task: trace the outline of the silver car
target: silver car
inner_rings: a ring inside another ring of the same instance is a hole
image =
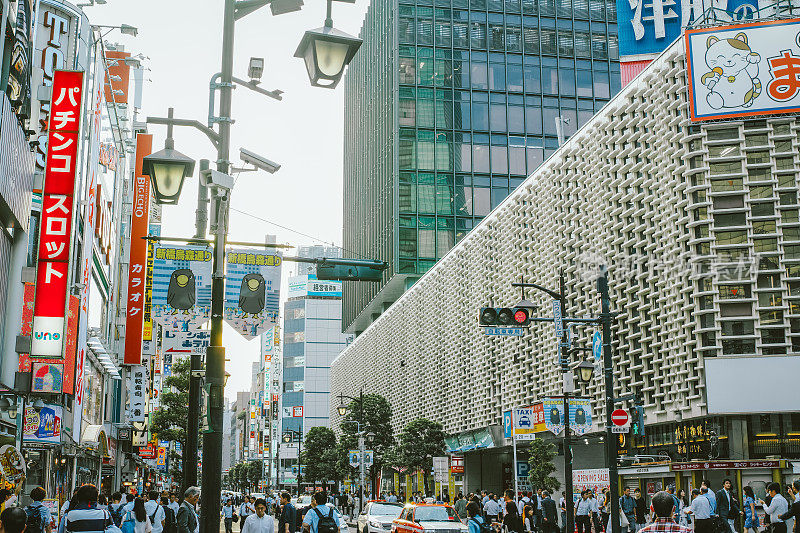
[[[390,533],[393,521],[398,517],[403,509],[402,503],[396,503],[380,501],[371,501],[366,504],[364,509],[357,519],[357,533]]]

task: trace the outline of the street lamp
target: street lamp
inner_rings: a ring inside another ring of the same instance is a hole
[[[578,379],[580,382],[585,384],[590,382],[593,376],[594,368],[594,364],[587,360],[582,360],[575,368]]]
[[[294,56],[304,60],[312,86],[331,88],[335,88],[340,80],[345,67],[349,64],[361,45],[363,40],[334,28],[331,15],[332,5],[332,0],[327,0],[327,14],[324,26],[319,28],[306,31],[298,46]]]
[[[348,410],[347,405],[346,407],[343,403],[339,406],[338,406],[337,410],[340,416],[342,416],[342,417],[346,415]]]
[[[169,124],[164,149],[144,157],[142,165],[142,174],[150,176],[157,203],[172,205],[177,204],[185,177],[190,177],[193,173],[195,161],[174,149],[174,140],[172,136],[172,125]],[[168,117],[173,119],[173,109],[169,108]]]

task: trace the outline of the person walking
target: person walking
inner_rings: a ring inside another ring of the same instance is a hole
[[[720,518],[726,521],[730,529],[731,533],[735,533],[735,519],[739,517],[740,513],[739,505],[733,492],[732,480],[726,478],[723,482],[723,488],[716,493],[717,513]]]
[[[601,527],[605,530],[606,526],[609,522],[610,512],[610,496],[609,498],[610,490],[608,487],[604,487],[601,493],[600,511],[601,521]]]
[[[542,494],[541,508],[540,512],[542,533],[555,533],[559,530],[558,521],[558,516],[555,503],[550,496],[549,491],[543,489]]]
[[[701,481],[701,486],[700,490],[702,495],[707,498],[710,504],[712,516],[717,516],[717,502],[715,494],[711,487],[710,481],[706,480]]]
[[[489,499],[484,505],[484,513],[488,524],[498,522],[498,518],[501,510],[501,506],[496,500],[494,494],[490,494]]]
[[[151,533],[153,530],[151,522],[146,510],[144,499],[137,497],[134,501],[133,510],[128,512],[123,522],[123,533],[128,533],[125,526],[131,527],[129,524],[132,524],[132,529],[130,531],[133,533]]]
[[[514,500],[506,499],[506,511],[503,517],[503,525],[508,533],[523,533],[523,526],[521,518]],[[506,496],[509,491],[506,491]],[[513,491],[510,492],[513,496]]]
[[[267,513],[267,503],[265,499],[257,498],[254,503],[255,513],[249,516],[244,525],[241,533],[275,533],[275,523],[273,517]]]
[[[303,533],[338,533],[342,526],[347,526],[337,511],[332,507],[326,506],[327,497],[324,491],[318,491],[313,495],[311,507],[306,514],[303,520]]]
[[[161,506],[164,512],[163,529],[163,533],[177,533],[177,522],[176,515],[170,506],[169,496],[165,494],[166,495],[161,496]]]
[[[468,533],[480,533],[483,528],[487,523],[485,519],[480,514],[481,508],[477,502],[473,501],[467,505],[468,525]]]
[[[240,527],[240,531],[243,531],[245,522],[247,518],[252,514],[254,514],[255,510],[251,503],[251,498],[247,495],[244,500],[239,509]]]
[[[566,533],[566,525],[567,521],[566,518],[567,511],[565,493],[566,492],[562,491],[560,500],[559,501],[559,505],[561,517],[561,530]]]
[[[199,533],[199,519],[195,508],[200,496],[200,489],[195,486],[187,488],[184,493],[184,497],[177,514],[178,533]]]
[[[153,490],[148,493],[148,501],[143,504],[152,528],[153,533],[163,533],[163,525],[166,515],[160,504],[160,496],[158,491]]]
[[[224,520],[225,529],[226,533],[233,533],[232,525],[236,514],[232,499],[228,498],[222,508],[221,513],[222,517]]]
[[[26,524],[27,533],[51,533],[52,529],[52,519],[50,511],[42,503],[46,496],[45,490],[41,487],[36,487],[29,493],[33,502],[24,509],[27,517]]]
[[[792,485],[795,496],[792,502],[790,503],[788,511],[780,516],[781,519],[786,520],[794,517],[794,523],[793,532],[796,533],[800,532],[800,480],[795,480]]]
[[[179,503],[177,494],[173,492],[173,493],[170,494],[170,500],[169,505],[170,509],[172,509],[176,517],[177,517],[178,512],[180,507],[180,503]]]
[[[283,492],[280,496],[281,508],[278,525],[278,533],[294,533],[295,529],[297,511],[291,503],[291,495],[287,492]]]
[[[467,501],[464,497],[463,493],[459,492],[457,496],[454,504],[454,508],[460,519],[465,525],[467,520],[467,515],[466,511]]]
[[[691,530],[678,524],[674,520],[675,505],[673,495],[665,491],[660,491],[653,496],[651,500],[651,504],[655,517],[653,523],[642,528],[640,533],[691,533]]]
[[[593,506],[588,497],[588,491],[585,490],[581,492],[580,497],[575,508],[575,521],[577,529],[577,533],[591,533],[591,519]]]
[[[761,499],[759,503],[763,506],[764,513],[769,517],[770,523],[771,533],[787,533],[787,527],[785,521],[781,516],[787,514],[789,510],[789,506],[787,500],[780,492],[780,485],[776,482],[770,482],[766,488],[771,500],[768,505]]]
[[[22,533],[26,531],[27,523],[27,514],[23,509],[16,507],[9,507],[8,509],[4,509],[0,514],[0,533]]]
[[[759,533],[759,518],[755,506],[755,498],[753,489],[749,485],[742,488],[744,496],[743,505],[745,520],[744,525],[745,529],[745,533],[749,530],[752,530],[752,533]]]
[[[689,503],[686,493],[685,489],[679,489],[676,495],[678,502],[678,508],[676,520],[679,524],[685,527],[690,527],[690,517],[683,511],[688,507]]]
[[[619,500],[620,509],[627,519],[628,523],[627,531],[633,533],[636,531],[635,524],[635,499],[631,496],[629,487],[625,487],[623,495]],[[622,527],[622,532],[626,533],[626,528]]]
[[[600,514],[600,505],[598,500],[595,495],[594,491],[590,490],[588,494],[588,498],[591,503],[592,507],[592,524],[594,528],[595,533],[601,533]]]
[[[647,507],[640,489],[636,488],[634,491],[635,507],[635,531],[639,531],[646,526],[647,518]]]
[[[70,505],[66,512],[62,523],[64,532],[71,533],[100,533],[113,526],[113,521],[108,510],[99,509],[96,507],[98,498],[98,489],[93,485],[87,484],[78,488],[70,501]]]
[[[692,500],[690,506],[684,510],[685,513],[692,516],[694,520],[694,529],[695,533],[712,533],[711,521],[711,505],[709,500],[697,489],[692,489]]]

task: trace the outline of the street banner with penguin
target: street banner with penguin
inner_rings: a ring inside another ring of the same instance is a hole
[[[154,247],[152,297],[152,308],[151,312],[153,321],[170,331],[192,331],[198,329],[211,318],[212,252],[210,247],[200,246],[175,245],[160,243]]]
[[[577,436],[584,435],[592,429],[591,405],[589,398],[569,398],[570,430],[571,434]],[[544,413],[546,429],[555,435],[559,435],[564,429],[564,425],[565,421],[563,405],[564,397],[548,397],[542,401]]]
[[[277,252],[248,249],[230,249],[227,254],[224,311],[224,318],[236,331],[249,340],[258,336],[269,330],[277,323],[279,312],[282,256]]]

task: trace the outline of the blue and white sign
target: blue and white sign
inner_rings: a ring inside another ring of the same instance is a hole
[[[360,452],[359,450],[349,450],[348,454],[349,458],[349,463],[351,467],[355,468],[359,466],[360,462],[359,460]]]
[[[325,280],[321,281],[317,279],[315,274],[295,276],[289,278],[288,287],[288,298],[305,297],[342,297],[342,282]]]
[[[546,429],[555,435],[559,435],[563,431],[565,418],[564,419],[563,398],[543,398],[543,406],[545,421],[545,425]]]
[[[756,20],[774,15],[775,2],[770,0],[662,0],[658,1],[642,0],[616,0],[617,10],[619,45],[620,56],[655,55],[663,51],[676,39],[689,24],[703,18],[704,13],[713,11],[714,21],[722,23]]]
[[[563,324],[561,304],[559,300],[553,300],[553,317],[554,321],[555,333],[556,337],[561,338],[563,335]]]
[[[484,335],[501,336],[523,336],[526,328],[502,327],[484,327]]]
[[[276,252],[260,251],[249,249],[233,249],[228,251],[225,284],[224,319],[239,333],[248,340],[260,335],[273,327],[277,321],[279,313],[282,256]]]
[[[599,331],[595,331],[593,336],[592,345],[592,350],[594,357],[595,362],[598,363],[602,360],[602,333]]]
[[[589,398],[569,398],[570,418],[570,430],[572,434],[578,436],[583,435],[591,430],[592,426],[591,406]]]
[[[508,439],[512,438],[513,434],[513,430],[512,411],[504,411],[503,416],[504,438]]]
[[[523,461],[517,460],[517,477],[520,478],[529,476],[530,466],[528,461]]]
[[[184,246],[159,244],[154,247],[152,297],[152,320],[167,330],[187,332],[198,329],[210,319],[211,301],[211,292],[212,254],[209,248],[197,246]]]

